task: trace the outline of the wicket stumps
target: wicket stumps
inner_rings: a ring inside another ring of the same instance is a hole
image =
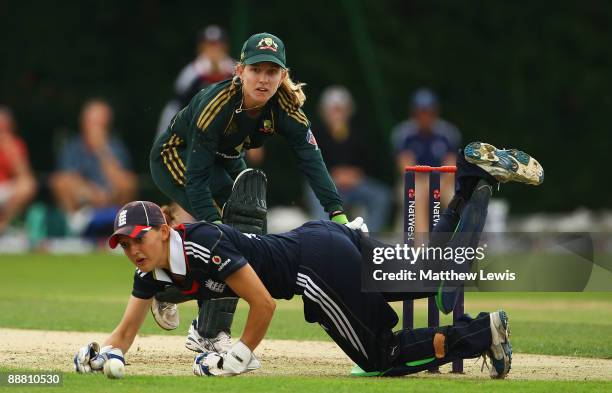
[[[450,166],[433,167],[429,166],[408,166],[405,168],[404,191],[404,242],[410,246],[414,246],[416,231],[416,209],[417,205],[416,196],[416,185],[415,183],[416,173],[429,173],[429,180],[428,193],[429,197],[428,220],[430,234],[439,220],[441,212],[440,189],[440,173],[456,173],[456,166]],[[403,327],[406,329],[414,329],[414,300],[407,300],[403,302]],[[439,327],[439,315],[434,296],[428,297],[428,327]],[[453,312],[453,323],[464,313],[464,293],[461,291]],[[452,368],[453,373],[463,373],[463,360],[453,361]],[[439,372],[438,367],[429,368],[429,372]]]

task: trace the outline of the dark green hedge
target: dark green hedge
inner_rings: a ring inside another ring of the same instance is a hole
[[[15,108],[22,134],[29,144],[35,169],[41,173],[52,170],[54,136],[65,129],[76,130],[77,114],[84,98],[100,95],[109,98],[116,110],[117,128],[132,148],[139,172],[146,173],[148,148],[154,133],[160,109],[169,96],[177,71],[193,57],[195,31],[211,22],[229,26],[235,52],[249,33],[265,30],[279,35],[286,42],[288,61],[296,78],[309,84],[307,112],[314,114],[317,95],[326,84],[347,84],[357,96],[359,118],[380,161],[375,171],[388,183],[394,180],[392,160],[388,151],[388,129],[378,115],[366,81],[372,71],[362,67],[351,31],[346,5],[350,4],[362,18],[371,42],[371,55],[383,81],[384,103],[394,122],[404,117],[410,92],[423,84],[433,87],[441,96],[444,116],[462,129],[465,140],[482,139],[503,146],[519,146],[539,157],[547,171],[545,185],[536,192],[518,187],[503,187],[513,202],[513,212],[567,210],[579,205],[597,208],[610,205],[611,199],[606,165],[611,143],[609,114],[612,107],[612,3],[603,1],[539,1],[529,2],[473,1],[313,1],[305,2],[233,0],[224,2],[184,1],[105,1],[42,2],[0,1],[0,102]],[[295,169],[275,164],[274,157],[288,157],[281,143],[270,147],[266,167],[274,185],[273,203],[298,201],[300,182],[289,183]]]

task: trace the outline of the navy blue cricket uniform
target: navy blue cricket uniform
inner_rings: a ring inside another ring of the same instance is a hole
[[[415,155],[416,163],[420,165],[441,166],[447,154],[456,152],[456,150],[449,141],[446,136],[436,133],[429,133],[425,134],[416,132],[406,136],[400,147],[400,151],[410,151]]]
[[[257,236],[243,233],[227,225],[198,222],[175,227],[170,243],[170,262],[171,272],[159,269],[146,273],[137,270],[134,277],[134,285],[132,293],[135,297],[146,299],[153,297],[156,293],[161,291],[168,285],[176,285],[172,278],[174,272],[186,277],[178,286],[184,294],[199,300],[229,297],[237,297],[224,282],[226,278],[248,262],[255,271],[272,296],[277,299],[289,299],[294,296],[295,279],[299,258],[299,243],[296,231],[278,235]],[[175,272],[172,266],[179,266],[184,259],[185,272]],[[182,253],[174,251],[180,248]]]
[[[419,371],[460,358],[478,357],[491,346],[490,322],[488,314],[482,313],[475,319],[466,316],[451,327],[425,328],[392,332],[393,327],[398,323],[398,317],[381,293],[361,292],[361,233],[329,221],[311,221],[292,231],[283,234],[259,236],[244,234],[227,225],[202,222],[182,225],[172,232],[170,244],[170,271],[158,270],[149,273],[135,272],[133,295],[140,298],[150,298],[169,285],[176,285],[173,278],[184,275],[183,284],[177,285],[184,294],[200,299],[236,296],[224,282],[227,277],[249,263],[274,299],[289,299],[296,295],[302,295],[305,321],[320,324],[349,357],[365,371],[395,370],[387,375],[400,375]],[[433,337],[439,330],[446,334],[448,347],[445,358],[435,359]],[[406,294],[406,298],[421,297],[422,294]]]

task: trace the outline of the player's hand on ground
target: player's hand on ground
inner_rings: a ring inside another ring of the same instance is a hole
[[[101,349],[98,343],[93,342],[81,348],[80,348],[74,358],[75,370],[80,373],[87,373],[99,371],[102,371],[105,362],[111,358],[116,358],[125,363],[123,354],[121,349],[110,346],[106,346]]]
[[[198,376],[233,376],[258,369],[262,366],[259,361],[250,349],[239,340],[226,352],[221,353],[215,352],[210,352],[197,355],[194,360],[193,369],[194,374]]]
[[[363,218],[362,217],[358,217],[354,219],[354,220],[347,223],[345,225],[351,229],[355,230],[359,230],[364,233],[368,233],[369,231],[367,226],[364,222]]]
[[[123,353],[121,349],[110,346],[106,346],[101,348],[99,354],[90,360],[91,369],[94,371],[102,371],[105,363],[111,358],[115,358],[119,360],[125,364]]]
[[[98,356],[100,348],[98,343],[94,342],[80,348],[74,357],[75,372],[84,373],[88,373],[92,371],[90,360]]]

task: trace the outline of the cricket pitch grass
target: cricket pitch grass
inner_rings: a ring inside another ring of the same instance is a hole
[[[235,391],[341,392],[346,391],[401,392],[412,391],[470,391],[482,387],[500,391],[545,392],[556,391],[612,391],[612,293],[466,293],[466,312],[493,311],[501,306],[509,312],[513,336],[511,340],[515,350],[512,369],[506,381],[489,380],[487,368],[481,371],[482,360],[471,359],[464,362],[465,374],[451,374],[449,365],[442,367],[440,374],[421,373],[401,378],[355,378],[348,376],[353,363],[325,335],[319,327],[304,322],[299,297],[291,301],[280,301],[267,338],[255,352],[263,364],[260,370],[234,378],[196,378],[190,374],[194,353],[184,347],[186,331],[197,310],[195,304],[181,304],[181,326],[175,332],[162,332],[149,315],[127,357],[126,377],[121,380],[108,380],[102,375],[79,375],[73,372],[72,358],[79,347],[93,341],[102,342],[120,319],[131,288],[133,269],[124,258],[98,254],[86,256],[51,256],[37,255],[0,257],[0,266],[6,279],[0,287],[0,373],[38,370],[66,372],[62,388],[49,388],[58,391],[169,392],[189,390],[218,389],[224,392]],[[238,334],[244,325],[247,309],[241,301],[234,325],[234,332]],[[426,302],[417,302],[415,326],[425,326]],[[32,391],[33,388],[0,387],[0,391]],[[450,323],[446,316],[441,323]]]

